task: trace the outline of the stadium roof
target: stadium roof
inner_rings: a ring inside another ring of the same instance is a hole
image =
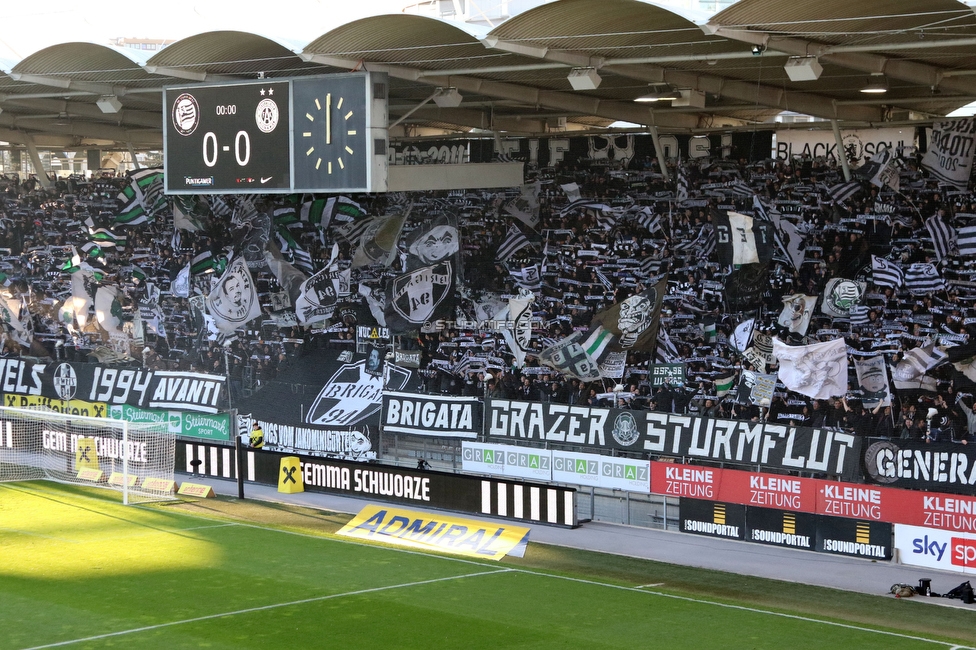
[[[956,0],[799,0],[742,0],[705,21],[640,0],[561,0],[528,10],[490,30],[411,14],[380,15],[343,24],[304,44],[238,31],[211,31],[184,38],[155,53],[90,43],[64,43],[42,49],[18,61],[0,61],[0,140],[60,148],[89,146],[151,148],[161,147],[161,89],[165,85],[333,73],[357,68],[390,74],[390,123],[409,113],[393,135],[423,133],[424,127],[463,133],[475,129],[523,135],[603,128],[620,121],[684,132],[751,126],[783,111],[793,111],[858,125],[925,120],[944,115],[976,99],[976,12]],[[438,87],[456,87],[464,99],[460,106],[444,109],[429,100]],[[792,82],[785,68],[790,57],[809,73],[822,66],[818,79]],[[574,71],[599,83],[591,90],[573,90],[567,77]],[[638,97],[681,94],[684,101],[644,103]],[[116,112],[103,112],[105,100],[113,97],[120,103]],[[883,94],[863,94],[868,85],[888,90]]]

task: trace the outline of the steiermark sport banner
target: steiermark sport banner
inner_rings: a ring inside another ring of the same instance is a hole
[[[111,405],[108,410],[108,417],[117,420],[126,420],[133,423],[149,423],[166,424],[170,433],[180,436],[197,438],[218,441],[231,441],[230,418],[228,414],[205,414],[186,412],[141,409],[130,405]]]

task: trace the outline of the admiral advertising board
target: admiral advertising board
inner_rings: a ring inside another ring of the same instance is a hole
[[[168,409],[213,413],[227,408],[226,380],[224,376],[192,372],[146,370],[139,368],[123,368],[81,363],[46,364],[11,358],[0,360],[0,390],[5,393],[5,404],[13,395],[31,398],[43,397],[69,402],[76,400],[109,404],[128,404],[142,408]]]
[[[976,535],[900,524],[895,524],[894,529],[894,547],[898,552],[900,562],[904,564],[976,575]]]
[[[971,445],[961,445],[948,442],[927,443],[913,440],[876,440],[869,441],[864,450],[864,465],[866,477],[872,482],[884,485],[920,490],[969,494],[976,494],[976,449]]]
[[[491,400],[488,407],[486,428],[488,437],[496,442],[558,443],[597,450],[615,449],[660,455],[762,466],[780,470],[817,472],[852,477],[859,474],[860,441],[851,434],[825,429],[754,423],[643,411],[576,406],[554,403]]]
[[[446,472],[424,471],[372,463],[367,464],[298,454],[299,470],[305,491],[330,493],[396,503],[566,526],[576,526],[575,489],[530,482],[468,476]],[[230,477],[235,475],[233,447],[219,445],[178,442],[176,446],[176,466],[192,474]],[[262,450],[249,450],[246,481],[277,486],[281,469],[281,460],[286,454]]]
[[[236,405],[240,413],[249,413],[261,426],[265,434],[265,449],[321,455],[364,461],[376,458],[374,435],[379,429],[383,392],[418,388],[419,381],[414,371],[386,363],[376,355],[358,355],[349,350],[340,352],[329,350],[303,357],[256,393]]]
[[[482,427],[482,400],[474,397],[452,397],[422,394],[387,392],[383,394],[382,424],[384,432],[400,433],[440,437],[476,439]]]

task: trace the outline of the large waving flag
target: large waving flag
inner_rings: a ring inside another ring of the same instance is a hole
[[[657,284],[614,305],[608,309],[595,315],[590,325],[591,329],[601,326],[616,337],[612,349],[617,351],[637,350],[654,352],[657,342],[661,308],[667,289],[667,275],[657,283]]]
[[[779,362],[778,377],[788,389],[815,399],[821,399],[845,395],[848,387],[848,370],[847,347],[843,337],[831,341],[803,346],[789,346],[774,336],[773,341],[773,355]]]
[[[236,256],[228,267],[206,299],[207,312],[213,317],[216,328],[223,334],[230,334],[262,313],[256,288],[243,256]]]

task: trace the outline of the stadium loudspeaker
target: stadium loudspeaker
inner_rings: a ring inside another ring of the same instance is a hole
[[[303,478],[301,472],[300,461],[297,456],[282,457],[280,464],[278,491],[284,493],[297,493],[304,492]]]
[[[796,82],[818,80],[823,70],[816,57],[790,57],[785,64],[784,69],[791,81]]]

